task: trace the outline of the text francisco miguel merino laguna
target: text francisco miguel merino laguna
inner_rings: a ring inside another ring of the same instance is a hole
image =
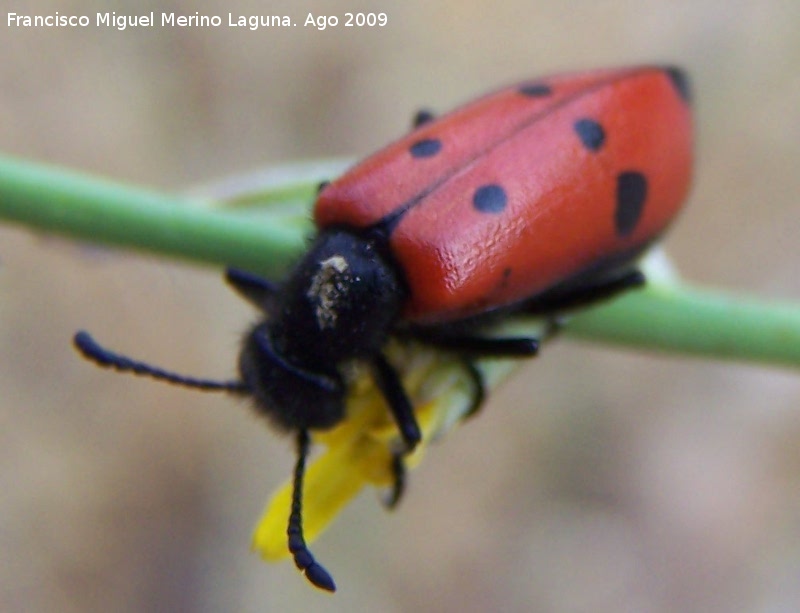
[[[105,26],[123,30],[129,27],[152,27],[158,25],[165,27],[219,27],[223,25],[230,27],[246,27],[253,30],[263,27],[295,26],[289,16],[267,15],[235,15],[229,12],[226,24],[221,16],[213,15],[202,15],[198,13],[191,15],[183,15],[172,13],[160,13],[160,19],[156,21],[155,12],[139,15],[125,15],[112,12],[96,13],[94,21],[88,15],[62,15],[57,12],[49,15],[27,15],[9,12],[7,18],[7,27],[87,27],[93,24],[97,27]]]

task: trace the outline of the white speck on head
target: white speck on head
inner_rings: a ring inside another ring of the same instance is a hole
[[[320,262],[319,269],[313,277],[308,291],[306,295],[315,305],[315,314],[319,329],[333,328],[336,324],[339,304],[345,291],[345,284],[350,281],[347,273],[349,266],[347,261],[342,255],[334,255]]]

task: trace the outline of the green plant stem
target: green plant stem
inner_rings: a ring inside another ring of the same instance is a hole
[[[611,303],[586,310],[573,318],[565,331],[567,336],[642,348],[719,358],[752,361],[795,367],[800,366],[800,304],[769,302],[710,289],[692,287],[685,284],[667,285],[653,283],[643,290],[632,292]]]
[[[255,223],[249,218],[207,206],[201,201],[163,194],[63,170],[0,156],[0,217],[30,227],[67,235],[88,241],[155,252],[209,263],[234,265],[267,275],[278,274],[286,268],[303,246],[303,233],[299,228]]]
[[[238,196],[238,202],[247,202],[246,207],[216,208],[208,201],[175,197],[36,164],[0,157],[0,217],[33,228],[69,235],[87,241],[134,248],[223,266],[232,265],[272,277],[279,277],[303,249],[304,237],[310,226],[305,222],[307,211],[302,207],[292,215],[253,217],[253,211],[258,209],[259,197]],[[564,334],[579,338],[667,351],[800,367],[800,305],[775,303],[692,287],[677,282],[673,284],[655,283],[642,290],[573,316]],[[292,193],[312,193],[316,178],[304,187],[295,177],[287,183]],[[268,203],[285,187],[273,181],[261,197]]]

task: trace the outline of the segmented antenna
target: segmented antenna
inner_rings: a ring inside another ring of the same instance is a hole
[[[110,368],[123,372],[129,372],[182,386],[209,391],[228,391],[238,393],[248,393],[250,389],[241,381],[219,381],[190,377],[171,372],[108,350],[100,345],[86,331],[79,331],[74,338],[74,345],[84,357],[102,367]],[[302,522],[302,500],[306,458],[309,450],[310,440],[307,430],[303,429],[298,432],[297,444],[298,456],[294,471],[291,510],[287,529],[288,547],[293,556],[296,565],[315,586],[333,592],[336,588],[333,579],[323,566],[317,563],[307,546],[303,535]]]
[[[85,331],[80,331],[75,334],[73,342],[77,350],[87,359],[102,367],[115,369],[121,372],[130,372],[138,375],[151,377],[155,379],[186,387],[210,391],[226,391],[238,393],[248,393],[248,389],[242,381],[235,380],[227,381],[218,381],[181,375],[113,352],[101,346]]]
[[[288,547],[293,556],[296,566],[305,573],[306,578],[317,587],[333,592],[336,588],[333,579],[326,569],[316,561],[307,546],[303,536],[302,521],[302,505],[303,483],[306,459],[309,447],[309,436],[307,430],[303,429],[298,432],[297,444],[298,450],[298,457],[294,471],[291,510],[287,529]]]

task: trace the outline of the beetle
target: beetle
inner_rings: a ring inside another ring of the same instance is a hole
[[[480,375],[469,360],[479,357],[535,355],[538,339],[487,337],[482,328],[498,318],[526,312],[551,317],[644,284],[636,259],[660,237],[679,211],[688,192],[692,169],[692,130],[688,79],[680,69],[667,66],[644,66],[566,74],[525,82],[483,97],[439,118],[419,112],[411,132],[353,167],[341,177],[320,187],[313,213],[317,233],[304,256],[280,284],[245,271],[228,269],[227,281],[265,316],[245,334],[239,361],[239,380],[213,381],[179,375],[109,351],[81,331],[73,339],[81,354],[99,364],[194,388],[229,391],[252,396],[257,409],[281,428],[297,433],[298,458],[295,467],[287,543],[297,565],[315,586],[334,591],[332,576],[312,557],[303,537],[301,510],[302,483],[311,429],[330,429],[343,419],[348,388],[344,369],[352,362],[367,364],[405,443],[393,462],[396,478],[395,503],[403,489],[403,454],[412,451],[422,435],[397,371],[382,352],[389,338],[420,341],[462,355],[475,384],[476,407],[483,395]]]

